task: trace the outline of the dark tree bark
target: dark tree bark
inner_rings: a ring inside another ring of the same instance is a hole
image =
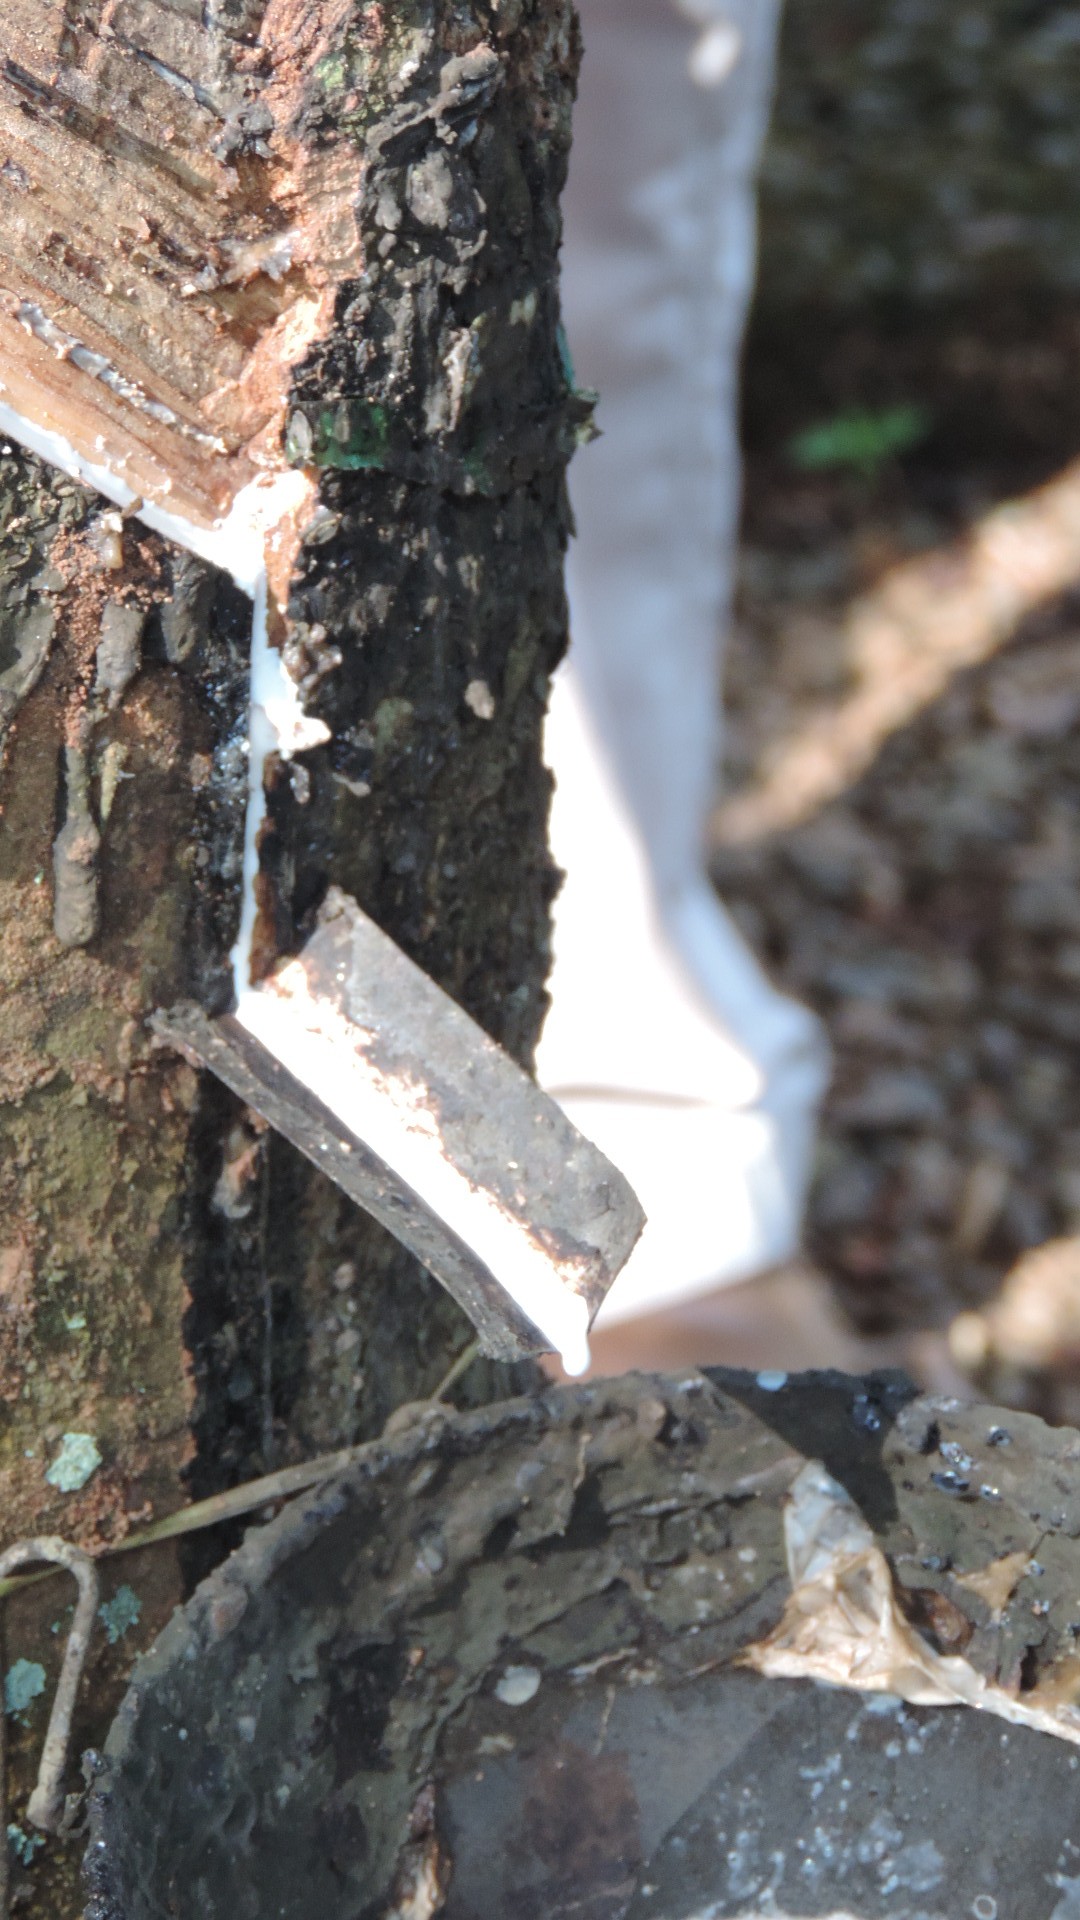
[[[539,748],[548,677],[564,646],[565,464],[584,416],[558,343],[557,246],[577,47],[571,7],[542,0],[381,7],[250,5],[199,11],[161,0],[100,7],[18,7],[0,30],[0,168],[19,209],[0,254],[0,374],[30,392],[44,331],[25,306],[138,370],[142,396],[163,392],[178,426],[125,418],[123,396],[65,348],[49,400],[68,434],[130,432],[145,464],[186,434],[177,485],[195,503],[205,476],[190,439],[213,382],[236,378],[239,351],[282,309],[292,280],[228,278],[220,230],[200,236],[221,283],[197,300],[173,287],[160,324],[176,338],[137,332],[116,291],[126,270],[160,286],[193,270],[155,214],[131,240],[132,193],[179,180],[185,155],[217,154],[252,221],[297,154],[337,157],[315,210],[353,224],[344,271],[323,278],[321,318],[298,359],[276,366],[277,398],[259,419],[213,418],[238,471],[258,434],[311,476],[310,531],[278,585],[277,639],[330,741],[288,765],[270,762],[260,901],[261,957],[298,946],[328,885],[340,884],[525,1064],[542,1019],[553,870],[544,841],[549,787]],[[231,582],[13,444],[0,463],[0,1544],[48,1530],[100,1549],[149,1517],[285,1462],[376,1433],[395,1404],[429,1393],[471,1331],[450,1298],[320,1175],[213,1081],[152,1040],[147,1015],[185,994],[221,1009],[238,912],[246,775],[248,603]],[[144,1608],[138,1630],[95,1654],[79,1736],[97,1741],[132,1651],[160,1625],[184,1587],[185,1567],[163,1547],[123,1567]],[[57,1669],[57,1590],[9,1606],[7,1654]],[[51,1843],[35,1897],[54,1920],[78,1910],[75,1883]],[[66,1492],[46,1479],[69,1434],[91,1436],[102,1463]],[[43,1726],[42,1699],[15,1740],[15,1812],[19,1814]],[[106,159],[97,186],[62,165],[65,138]],[[468,1379],[471,1399],[507,1388],[510,1373],[479,1364]],[[289,212],[316,224],[311,183]]]

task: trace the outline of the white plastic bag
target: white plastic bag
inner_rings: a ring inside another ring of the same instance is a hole
[[[571,482],[579,533],[569,561],[573,648],[554,693],[546,749],[558,783],[552,823],[554,854],[568,875],[556,909],[552,1005],[538,1057],[541,1081],[635,1183],[651,1223],[602,1315],[609,1322],[736,1280],[783,1260],[796,1248],[827,1053],[816,1021],[771,987],[714,895],[705,870],[705,831],[718,773],[721,643],[728,612],[738,510],[737,367],[754,263],[754,177],[771,94],[778,0],[687,0],[684,14],[666,0],[582,0],[585,60],[566,210],[564,313],[578,380],[600,390],[600,439],[577,456]]]

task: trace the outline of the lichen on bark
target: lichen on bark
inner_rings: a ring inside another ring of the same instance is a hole
[[[129,524],[102,553],[100,499],[10,447],[0,463],[0,685],[8,694],[0,795],[0,1500],[4,1542],[51,1531],[95,1548],[120,1540],[139,1521],[181,1503],[192,1446],[190,1366],[184,1336],[190,1260],[179,1229],[200,1085],[189,1065],[155,1047],[144,1023],[148,1010],[178,990],[220,1000],[228,985],[224,962],[232,932],[244,787],[248,615],[239,595],[222,584],[187,660],[172,662],[166,638],[176,562],[158,540]],[[8,1645],[56,1676],[67,1604],[50,1587],[8,1609]],[[183,1589],[174,1553],[139,1571],[145,1636],[158,1629]],[[78,1731],[96,1739],[121,1675],[98,1647],[90,1679],[95,1714]],[[75,1912],[72,1871],[57,1859],[37,1872],[44,1912]],[[15,1740],[14,1806],[30,1784],[43,1725],[36,1711]],[[71,1434],[85,1436],[86,1478],[53,1472]],[[124,627],[139,638],[122,672],[102,641]],[[32,677],[23,672],[29,636],[40,649]],[[77,871],[79,912],[73,908],[66,862]]]
[[[34,684],[11,714],[0,781],[0,1231],[0,1454],[5,1532],[122,1530],[132,1509],[178,1497],[189,1401],[180,1331],[186,1291],[176,1211],[198,1083],[190,1068],[153,1047],[142,1018],[170,990],[221,995],[243,783],[244,615],[236,594],[223,594],[197,651],[182,668],[166,659],[160,611],[170,595],[170,556],[153,537],[129,526],[120,567],[103,565],[93,539],[101,502],[31,458],[8,451],[0,499],[0,629],[14,655],[26,622],[47,620],[51,642]],[[118,699],[95,681],[96,648],[111,608],[139,608],[144,638],[142,665]],[[57,1501],[43,1480],[50,1450],[68,1428],[98,1434],[107,1462],[79,1501]],[[96,903],[92,924],[68,912],[56,881],[68,825],[86,820],[96,843],[82,870]],[[70,775],[76,757],[81,770],[77,796]]]

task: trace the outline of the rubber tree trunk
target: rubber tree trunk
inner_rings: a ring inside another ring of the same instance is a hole
[[[451,1299],[315,1171],[214,1082],[152,1039],[146,1016],[184,994],[223,1007],[238,916],[246,777],[249,604],[228,578],[166,543],[18,446],[4,445],[0,470],[0,1543],[52,1531],[99,1549],[186,1499],[378,1431],[394,1405],[429,1392],[471,1333]],[[283,952],[298,945],[328,884],[341,884],[516,1057],[528,1063],[542,1018],[553,871],[545,843],[549,785],[539,746],[549,676],[566,643],[562,567],[568,524],[563,472],[584,408],[571,389],[558,339],[557,246],[577,48],[573,10],[559,0],[463,5],[427,0],[396,10],[309,7],[303,137],[349,118],[353,171],[339,183],[344,217],[356,218],[362,266],[335,294],[332,324],[290,374],[289,457],[312,470],[321,503],[288,585],[286,649],[330,741],[271,772],[261,889],[263,943]],[[110,36],[156,11],[133,2],[39,30],[39,71],[9,58],[0,86],[0,129],[29,114],[45,153],[64,98],[109,127]],[[183,1589],[185,1570],[164,1547],[126,1561],[122,1577],[142,1606],[138,1629],[95,1649],[77,1746],[99,1739],[134,1648],[159,1626]],[[57,1670],[64,1600],[53,1586],[8,1606],[6,1656]],[[51,1920],[79,1911],[77,1883],[51,1842],[32,1877]],[[14,1816],[18,1816],[44,1726],[45,1693],[14,1724]],[[258,76],[263,6],[251,3],[223,46]],[[447,66],[480,48],[486,83],[447,102]],[[192,9],[160,4],[176,68]],[[469,1378],[473,1399],[512,1383],[482,1365]],[[11,193],[36,192],[23,163],[2,170]],[[74,202],[82,233],[108,213]],[[315,59],[324,27],[341,57]]]

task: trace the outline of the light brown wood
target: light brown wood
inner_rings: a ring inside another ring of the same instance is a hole
[[[212,521],[259,470],[278,469],[290,371],[331,324],[335,286],[361,266],[355,206],[361,168],[359,147],[340,129],[309,139],[309,114],[321,64],[331,59],[348,23],[356,36],[358,10],[346,0],[306,6],[286,0],[90,0],[77,8],[58,0],[8,0],[0,37],[0,398],[36,425],[63,436],[86,462],[120,471],[136,493],[163,502],[197,523]]]

